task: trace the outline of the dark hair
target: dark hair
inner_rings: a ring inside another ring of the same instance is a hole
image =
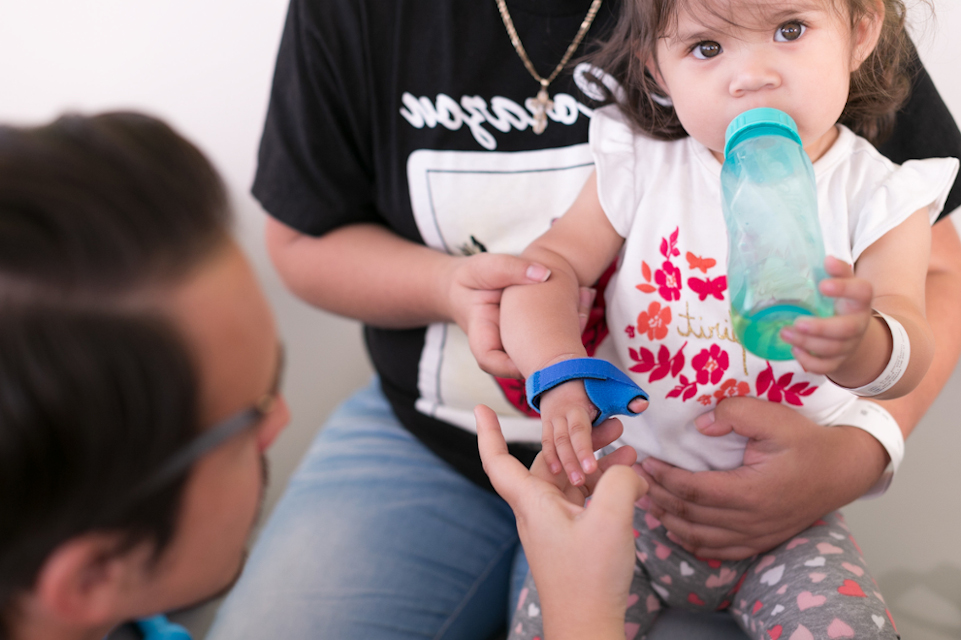
[[[153,542],[156,556],[170,542],[176,523],[185,477],[141,499],[129,500],[129,492],[199,431],[196,370],[182,337],[150,294],[187,276],[228,238],[229,214],[223,182],[201,152],[158,119],[131,113],[114,113],[88,117],[69,115],[37,128],[0,127],[0,620],[8,635],[18,596],[31,589],[45,560],[59,545],[85,532],[119,532],[122,552],[143,541]]]
[[[658,100],[659,87],[645,66],[645,60],[656,59],[657,39],[672,28],[679,8],[697,0],[625,0],[611,36],[589,60],[592,64],[609,73],[622,85],[623,93],[618,102],[621,109],[638,129],[651,137],[667,140],[679,139],[688,136],[669,101]],[[822,0],[848,12],[852,28],[865,16],[874,12],[877,1],[883,2],[885,14],[880,37],[876,47],[851,78],[848,100],[839,121],[875,144],[882,142],[892,131],[897,110],[908,99],[911,83],[909,64],[916,53],[904,28],[905,8],[902,0]],[[600,87],[609,97],[611,91]]]

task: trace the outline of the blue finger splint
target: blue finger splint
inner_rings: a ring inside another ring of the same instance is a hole
[[[178,624],[170,622],[164,615],[158,615],[153,617],[139,620],[135,623],[142,633],[145,640],[192,640],[189,632],[182,626]]]
[[[638,397],[648,401],[649,396],[633,380],[612,364],[604,360],[589,358],[577,358],[563,361],[540,370],[531,375],[526,382],[526,393],[530,406],[539,413],[539,397],[545,392],[567,381],[578,379],[583,380],[587,395],[600,412],[593,423],[594,427],[614,415],[639,415],[628,408],[629,403]]]

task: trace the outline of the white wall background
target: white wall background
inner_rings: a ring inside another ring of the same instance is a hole
[[[263,213],[247,192],[254,172],[257,143],[266,107],[274,59],[286,9],[286,0],[0,0],[0,121],[24,124],[44,122],[67,110],[87,112],[118,109],[139,109],[164,118],[208,153],[226,179],[239,217],[238,236],[253,260],[277,313],[290,358],[286,388],[295,419],[271,452],[274,482],[267,498],[271,506],[316,429],[337,402],[367,380],[370,371],[356,324],[307,308],[283,290],[266,257],[261,240]],[[881,500],[858,503],[847,510],[848,517],[906,638],[925,640],[961,638],[961,547],[957,533],[961,527],[961,466],[956,461],[961,448],[961,368],[910,441],[908,455],[893,489]],[[911,9],[914,20],[925,24],[915,32],[924,61],[955,117],[961,120],[961,38],[961,4],[956,0],[934,0],[937,18],[931,21],[926,10]],[[186,617],[193,629],[203,632],[210,609]]]

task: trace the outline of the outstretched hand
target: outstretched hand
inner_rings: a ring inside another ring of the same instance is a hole
[[[570,486],[565,477],[551,474],[539,455],[530,471],[509,454],[495,412],[481,404],[475,410],[479,448],[484,467],[495,489],[510,505],[516,516],[519,535],[539,590],[546,636],[554,638],[623,638],[628,591],[633,574],[634,540],[632,523],[635,502],[646,492],[646,483],[628,466],[636,456],[630,447],[622,448],[602,459],[596,472],[580,487]],[[611,420],[594,430],[595,443],[601,447],[613,441],[622,429],[619,421]],[[592,492],[594,497],[585,506],[584,497]]]
[[[747,397],[726,399],[695,421],[701,433],[719,437],[733,431],[748,438],[742,467],[727,471],[689,472],[650,457],[636,467],[650,485],[649,493],[640,503],[664,524],[674,540],[699,557],[739,560],[770,549],[787,540],[823,516],[862,496],[880,477],[889,459],[879,442],[861,429],[843,426],[821,427],[787,406]]]
[[[835,299],[835,316],[824,318],[804,316],[795,321],[793,325],[782,330],[781,337],[792,346],[792,354],[807,372],[826,375],[837,371],[858,348],[868,328],[872,313],[873,287],[869,281],[855,276],[851,265],[829,256],[825,262],[825,269],[832,278],[823,280],[819,286],[821,293]]]

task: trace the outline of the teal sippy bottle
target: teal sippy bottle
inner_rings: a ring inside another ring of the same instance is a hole
[[[824,271],[825,252],[819,220],[815,179],[812,164],[802,146],[795,122],[789,115],[776,109],[760,108],[744,112],[731,122],[726,132],[725,158],[721,173],[723,212],[728,232],[728,281],[732,322],[737,339],[751,353],[768,360],[792,360],[791,347],[780,338],[780,331],[800,316],[811,315],[826,317],[833,315],[833,301],[819,292],[818,283],[827,277]]]

